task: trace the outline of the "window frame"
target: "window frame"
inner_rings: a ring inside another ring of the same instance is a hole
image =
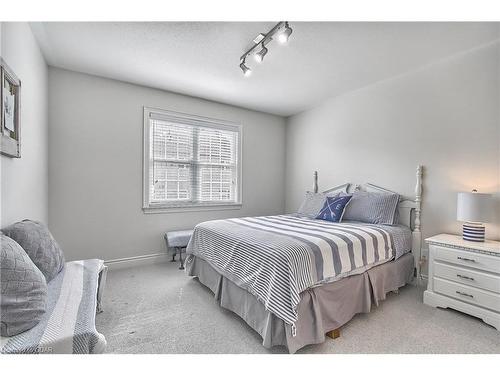
[[[184,113],[144,106],[143,111],[143,201],[142,209],[144,213],[180,212],[189,211],[221,210],[234,209],[240,209],[242,206],[242,135],[243,128],[241,124],[229,121]],[[238,199],[234,202],[170,202],[154,203],[150,202],[150,119],[152,115],[156,118],[187,125],[196,126],[235,131],[237,135],[238,146],[236,152],[236,178],[237,180],[235,192]]]

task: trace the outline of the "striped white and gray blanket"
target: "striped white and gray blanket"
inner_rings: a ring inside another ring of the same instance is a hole
[[[103,261],[96,259],[67,262],[63,269],[49,284],[46,311],[41,321],[34,327],[28,331],[12,337],[0,337],[0,353],[5,354],[28,353],[34,354],[51,353],[75,354],[102,353],[106,346],[106,341],[103,335],[97,332],[95,322],[99,273],[103,268]]]
[[[341,275],[346,275],[357,269],[364,268],[391,260],[395,255],[393,236],[385,226],[360,223],[334,223],[326,221],[298,217],[294,215],[280,215],[278,216],[252,217],[210,221],[197,225],[187,248],[187,262],[191,261],[194,256],[202,258],[223,275],[258,298],[266,308],[291,326],[294,334],[298,307],[301,292],[322,282],[326,282]]]

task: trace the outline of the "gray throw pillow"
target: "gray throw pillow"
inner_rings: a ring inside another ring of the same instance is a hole
[[[331,197],[335,196],[339,194],[338,192],[330,193],[320,193],[306,192],[305,198],[302,203],[297,212],[300,216],[306,216],[310,218],[315,218],[323,207],[327,196]]]
[[[40,222],[28,220],[23,220],[22,222],[18,222],[2,230],[5,234],[13,239],[21,246],[45,277],[47,282],[51,281],[63,268],[65,263],[64,254],[46,226]]]
[[[13,336],[30,329],[39,323],[44,312],[45,314],[47,294],[47,284],[44,276],[31,260],[19,244],[12,239],[4,235],[0,235],[1,246],[0,261],[0,287],[1,291],[0,296],[0,330],[1,336]]]
[[[354,191],[351,199],[345,210],[342,220],[360,221],[361,222],[376,224],[384,224],[393,225],[397,219],[396,213],[399,200],[399,194]]]

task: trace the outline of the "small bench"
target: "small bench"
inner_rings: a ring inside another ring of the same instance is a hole
[[[179,269],[184,269],[184,263],[182,257],[182,249],[186,248],[193,233],[193,230],[183,230],[181,231],[174,231],[166,232],[164,236],[166,242],[167,248],[171,248],[175,251],[172,256],[172,262],[174,262],[176,254],[178,253],[180,258],[180,265]]]

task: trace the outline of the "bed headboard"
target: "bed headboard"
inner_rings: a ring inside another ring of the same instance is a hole
[[[399,223],[408,226],[412,232],[412,253],[414,257],[417,273],[417,280],[421,279],[420,278],[421,252],[422,239],[421,230],[422,185],[423,166],[419,165],[416,170],[416,183],[414,193],[415,195],[411,197],[400,195],[400,200],[398,204]],[[360,190],[376,192],[386,192],[395,193],[394,191],[369,183],[362,185],[358,185],[349,183],[345,183],[326,190],[323,192],[331,192],[338,191],[351,192],[355,190]],[[314,171],[313,192],[318,193],[318,172]]]

